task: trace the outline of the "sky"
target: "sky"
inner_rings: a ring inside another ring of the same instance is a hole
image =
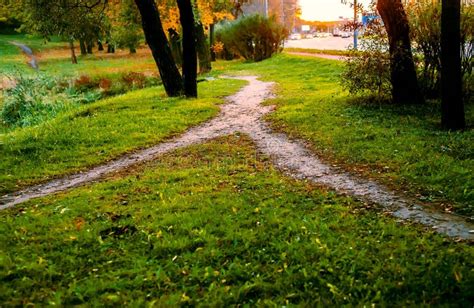
[[[315,21],[332,21],[339,20],[340,15],[341,16],[349,18],[353,18],[353,8],[351,8],[349,4],[342,4],[340,0],[299,0],[299,3],[302,9],[302,19],[306,20]],[[367,0],[360,0],[366,6],[371,1]]]

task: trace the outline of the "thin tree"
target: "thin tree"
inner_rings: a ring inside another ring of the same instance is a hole
[[[199,63],[199,73],[201,74],[209,72],[212,70],[211,59],[211,52],[210,48],[206,35],[204,31],[204,27],[201,21],[197,21],[195,26],[196,42],[197,51],[198,55]]]
[[[460,130],[465,128],[465,118],[463,101],[462,96],[461,54],[461,33],[460,29],[461,19],[461,5],[460,0],[442,0],[441,33],[441,81],[442,103],[442,124],[446,129],[455,130]]]
[[[184,91],[182,79],[172,55],[170,46],[163,29],[159,12],[157,8],[154,0],[135,0],[141,16],[143,28],[146,40],[156,63],[167,95],[173,97],[182,95]]]
[[[418,83],[415,67],[412,54],[408,20],[404,9],[401,0],[378,0],[376,6],[384,23],[388,35],[390,59],[391,73],[392,93],[393,101],[398,104],[417,103],[421,103],[423,99]]]
[[[195,22],[193,10],[193,7],[190,0],[177,0],[178,7],[180,12],[180,20],[183,31],[183,65],[182,69],[183,73],[184,88],[186,97],[197,97],[197,58],[196,45]]]

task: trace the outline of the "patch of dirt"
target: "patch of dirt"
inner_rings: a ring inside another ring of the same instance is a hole
[[[383,186],[369,180],[356,177],[338,170],[324,163],[311,152],[305,144],[299,141],[289,139],[287,135],[274,132],[267,123],[263,120],[263,116],[274,110],[274,106],[264,106],[260,104],[273,96],[272,91],[273,83],[259,81],[254,75],[244,77],[225,77],[245,80],[250,83],[237,93],[227,98],[228,103],[222,106],[219,116],[199,126],[192,128],[182,135],[172,140],[144,150],[123,157],[85,172],[66,177],[47,183],[28,188],[22,191],[0,198],[0,209],[8,208],[31,199],[48,195],[99,180],[108,174],[116,172],[139,163],[155,159],[160,155],[182,147],[202,143],[217,137],[239,132],[249,135],[255,143],[259,151],[271,157],[276,167],[294,178],[307,180],[319,185],[323,185],[344,194],[351,195],[362,201],[376,204],[392,215],[403,220],[408,220],[422,224],[438,232],[454,237],[469,240],[474,240],[474,225],[463,218],[448,213],[444,213],[422,206],[411,200],[400,196]]]
[[[0,91],[3,90],[10,89],[16,86],[16,80],[9,77],[4,77],[0,76]]]

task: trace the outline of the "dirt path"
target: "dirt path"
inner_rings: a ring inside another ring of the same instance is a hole
[[[204,142],[211,139],[238,131],[249,135],[254,141],[258,149],[272,158],[277,168],[298,179],[306,179],[332,188],[342,193],[348,194],[364,201],[378,204],[394,216],[404,220],[408,219],[425,225],[452,237],[474,240],[474,225],[457,216],[423,208],[409,200],[401,198],[384,187],[373,182],[342,173],[323,163],[300,142],[291,140],[284,134],[275,133],[262,119],[264,115],[271,112],[274,106],[262,106],[261,103],[272,96],[273,83],[260,81],[255,77],[250,76],[237,78],[249,81],[247,86],[233,96],[228,97],[228,103],[222,106],[219,116],[210,121],[189,130],[178,138],[121,158],[83,173],[77,174],[26,189],[22,191],[0,198],[0,209],[5,209],[34,198],[45,196],[98,180],[105,175],[122,169],[140,162],[149,161],[154,159],[161,154],[183,147]]]

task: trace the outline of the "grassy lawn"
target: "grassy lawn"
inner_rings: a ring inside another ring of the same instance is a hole
[[[135,149],[158,143],[169,137],[182,132],[188,128],[212,117],[219,111],[217,105],[223,102],[223,98],[237,91],[246,82],[235,80],[215,80],[215,81],[199,83],[200,99],[191,100],[166,98],[162,87],[158,87],[135,91],[80,107],[37,126],[14,130],[0,135],[0,194],[17,190],[22,187],[68,173],[75,172],[106,161]]]
[[[43,38],[25,35],[23,34],[16,34],[12,35],[0,35],[0,75],[5,74],[15,74],[19,72],[33,72],[26,64],[27,58],[21,54],[20,48],[9,43],[11,42],[18,42],[26,44],[28,47],[32,48],[35,53],[49,49],[63,47],[65,43],[55,39],[47,43]]]
[[[196,100],[172,99],[167,98],[162,87],[158,87],[130,92],[124,95],[101,100],[94,103],[76,107],[72,110],[61,113],[54,118],[36,126],[21,128],[0,127],[0,195],[17,190],[25,186],[84,169],[104,162],[130,151],[157,143],[182,132],[189,127],[205,121],[216,114],[218,110],[217,105],[223,102],[223,98],[237,91],[245,82],[234,80],[217,80],[199,84],[200,97]],[[112,55],[97,53],[91,56],[79,57],[79,65],[70,64],[69,51],[64,49],[65,42],[51,42],[45,45],[43,39],[21,35],[0,35],[0,49],[3,53],[0,59],[1,73],[26,74],[34,73],[24,63],[25,57],[21,55],[18,48],[7,42],[14,41],[25,43],[37,52],[41,50],[40,66],[43,76],[74,76],[85,74],[92,77],[117,75],[127,72],[157,72],[156,66],[146,49],[140,49],[137,55],[132,56],[125,52],[118,51]],[[0,94],[0,109],[2,104]]]
[[[219,306],[254,304],[269,306],[298,304],[307,305],[379,304],[402,305],[433,304],[470,305],[474,299],[474,249],[467,244],[453,242],[414,226],[398,224],[395,220],[364,208],[362,204],[284,177],[273,169],[268,159],[259,155],[245,136],[233,136],[168,154],[156,162],[130,170],[105,182],[52,197],[33,201],[16,208],[0,212],[0,301],[5,305],[119,305],[142,306],[192,305]]]
[[[286,52],[309,53],[310,54],[323,54],[339,56],[347,56],[351,53],[350,52],[346,50],[333,50],[319,49],[299,48],[289,48],[287,47],[283,49]]]
[[[274,170],[269,159],[258,154],[246,136],[234,135],[165,155],[157,161],[129,169],[102,182],[47,198],[37,199],[0,213],[0,305],[50,305],[133,306],[202,305],[217,306],[242,305],[288,306],[294,304],[313,306],[381,304],[399,305],[442,304],[469,306],[474,300],[474,250],[471,244],[454,242],[415,225],[404,225],[353,200],[299,181],[290,180]],[[309,141],[316,152],[333,164],[381,181],[395,188],[419,195],[420,200],[453,203],[459,213],[472,215],[474,199],[474,132],[449,133],[439,130],[438,106],[399,107],[362,104],[342,90],[337,82],[343,65],[337,61],[281,55],[262,63],[218,62],[214,74],[225,72],[256,74],[277,83],[277,111],[269,117],[276,128]],[[218,80],[199,84],[200,99],[190,100],[166,98],[162,87],[149,88],[98,101],[64,113],[37,126],[0,132],[0,194],[99,164],[125,153],[160,142],[216,115],[223,98],[235,92],[245,83],[241,80]],[[144,52],[135,57],[120,55],[106,57],[99,55],[80,58],[77,66],[71,65],[63,50],[46,52],[40,66],[47,75],[96,75],[155,70],[153,62]],[[1,69],[13,69],[25,59],[5,42],[22,38],[0,36],[0,50],[7,52],[0,60]],[[467,106],[468,122],[474,122],[474,107]],[[35,48],[42,48],[38,38],[26,43]]]
[[[417,196],[422,201],[439,203],[444,208],[449,208],[451,203],[457,212],[466,215],[474,215],[474,129],[474,105],[466,105],[466,116],[471,128],[467,131],[454,133],[441,130],[439,105],[432,103],[421,106],[398,106],[361,104],[359,99],[351,96],[338,85],[338,77],[343,68],[343,62],[329,60],[285,55],[281,55],[261,63],[219,62],[219,69],[245,74],[249,73],[262,75],[264,79],[277,82],[277,90],[278,98],[273,101],[279,109],[269,117],[272,123],[279,129],[310,142],[314,150],[331,163],[342,167],[351,172],[377,179],[394,188]]]
[[[21,52],[19,48],[9,43],[13,41],[23,43],[30,47],[39,58],[40,71],[49,74],[56,76],[74,76],[85,74],[92,77],[114,75],[126,72],[142,72],[157,73],[156,65],[147,47],[140,48],[137,54],[131,55],[126,51],[117,50],[116,54],[109,54],[95,50],[93,55],[81,56],[77,45],[76,50],[78,58],[78,64],[72,65],[70,58],[70,52],[67,43],[55,38],[51,41],[47,42],[42,38],[20,34],[14,35],[0,35],[0,75],[5,74],[10,74],[15,75],[19,73],[26,74],[30,74],[34,72],[26,63],[28,59]]]
[[[149,74],[157,74],[158,72],[154,61],[146,46],[145,48],[139,49],[138,54],[130,54],[126,51],[119,51],[115,54],[107,54],[104,52],[97,52],[93,55],[83,56],[78,56],[78,64],[71,64],[68,50],[59,50],[56,52],[46,53],[40,63],[42,71],[52,75],[75,76],[85,74],[92,77],[99,76],[108,76],[128,72],[145,72]]]

